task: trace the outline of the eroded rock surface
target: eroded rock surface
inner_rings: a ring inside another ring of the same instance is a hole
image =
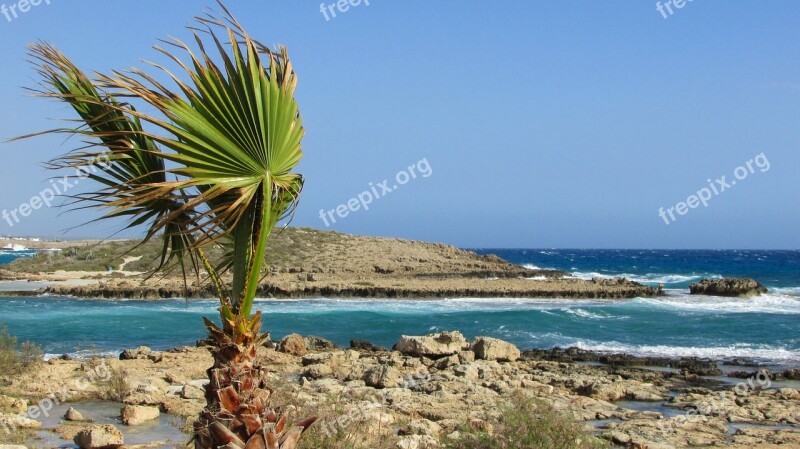
[[[722,279],[704,279],[699,282],[690,285],[690,294],[699,295],[734,297],[744,298],[758,296],[767,292],[766,288],[755,280],[747,278],[726,278]]]

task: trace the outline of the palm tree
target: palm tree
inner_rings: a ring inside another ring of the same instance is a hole
[[[48,163],[51,169],[75,169],[80,177],[97,181],[98,189],[69,196],[68,204],[105,210],[98,219],[125,219],[128,227],[145,227],[145,240],[162,239],[159,272],[180,267],[186,280],[187,270],[204,271],[218,296],[221,326],[204,319],[212,340],[213,366],[208,370],[207,405],[195,424],[195,448],[293,449],[316,417],[291,425],[286,414],[271,403],[266,369],[257,362],[256,350],[263,342],[261,311],[253,313],[253,303],[261,279],[268,237],[277,224],[294,212],[303,184],[302,176],[292,172],[302,158],[301,141],[304,131],[294,95],[297,79],[284,46],[274,52],[251,37],[221,3],[225,15],[197,17],[191,29],[196,45],[194,49],[178,39],[163,41],[164,47],[155,46],[189,76],[187,82],[162,65],[148,63],[178,87],[173,92],[150,74],[137,69],[90,78],[54,47],[43,42],[32,45],[30,54],[43,81],[36,93],[68,103],[79,114],[78,127],[57,129],[35,134],[60,133],[79,137],[85,145]],[[225,255],[216,266],[207,258],[204,249],[211,245],[222,247]],[[231,272],[231,285],[223,285],[222,274]],[[134,102],[156,112],[146,113],[134,107]],[[216,63],[207,47],[215,50]]]

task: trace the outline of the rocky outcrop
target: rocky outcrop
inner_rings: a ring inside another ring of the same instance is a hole
[[[81,431],[74,437],[73,441],[80,449],[109,449],[116,448],[124,444],[122,434],[117,428],[112,425],[96,425]]]
[[[308,352],[305,341],[299,334],[290,334],[280,340],[277,346],[277,351],[284,353],[297,356],[303,356]]]
[[[469,347],[468,343],[464,336],[459,332],[441,332],[443,333],[433,334],[426,336],[401,336],[400,340],[394,345],[394,350],[407,355],[418,356],[423,356],[433,358],[440,358],[456,354]]]
[[[694,295],[720,296],[745,298],[758,296],[767,292],[766,288],[755,280],[747,278],[725,278],[723,279],[704,279],[699,282],[690,285],[690,292]]]
[[[338,346],[330,340],[325,339],[321,337],[313,336],[305,336],[303,338],[305,345],[308,350],[315,351],[330,351],[337,350]]]
[[[520,358],[521,354],[520,350],[513,344],[495,338],[487,337],[476,337],[472,343],[471,348],[474,353],[476,358],[480,360],[487,360],[512,362],[516,361]]]
[[[141,359],[146,360],[150,360],[154,362],[159,362],[162,358],[162,354],[154,351],[150,348],[146,346],[141,346],[134,349],[126,349],[120,354],[119,359],[122,360],[136,360]]]
[[[350,348],[356,350],[371,352],[385,352],[388,350],[381,346],[376,345],[366,340],[354,339],[350,341]]]
[[[124,425],[131,426],[138,426],[150,421],[157,420],[160,416],[160,412],[159,407],[126,405],[121,410],[121,418]]]
[[[364,377],[364,381],[367,386],[379,389],[402,387],[403,381],[403,376],[401,372],[391,366],[383,365],[381,366],[377,366],[368,370]]]

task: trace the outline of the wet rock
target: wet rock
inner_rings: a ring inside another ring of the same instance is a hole
[[[351,349],[364,351],[371,352],[388,352],[387,348],[380,346],[374,344],[366,340],[361,340],[355,339],[357,340],[350,340],[350,345]]]
[[[74,407],[70,407],[65,414],[63,418],[67,421],[76,422],[91,422],[91,420],[86,418],[78,411]]]
[[[290,334],[279,341],[277,348],[278,351],[284,353],[297,356],[303,356],[308,352],[303,337],[298,334]]]
[[[784,370],[783,375],[784,379],[791,380],[800,380],[800,369],[790,369],[785,371]]]
[[[530,349],[523,352],[522,357],[527,360],[541,360],[563,362],[594,362],[599,361],[600,355],[594,352],[575,347],[563,348],[556,347],[551,349]]]
[[[96,425],[81,431],[74,437],[73,441],[80,449],[107,449],[116,448],[124,444],[122,433],[117,428],[112,425]]]
[[[476,337],[471,344],[471,348],[478,360],[485,360],[514,362],[520,358],[521,354],[520,350],[514,345],[499,339],[487,337]]]
[[[136,426],[141,425],[149,421],[155,420],[160,417],[160,411],[158,407],[125,405],[121,410],[121,416],[123,424],[130,426]]]
[[[747,278],[726,278],[722,279],[704,279],[699,282],[690,285],[690,293],[694,295],[700,295],[719,296],[744,298],[758,296],[767,292],[766,288],[755,280]]]
[[[402,336],[393,349],[407,355],[418,356],[426,356],[434,359],[448,356],[459,353],[469,345],[463,335],[459,332],[441,332],[443,333],[433,334],[426,336]]]

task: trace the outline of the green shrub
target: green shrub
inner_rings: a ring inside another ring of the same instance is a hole
[[[544,402],[516,395],[509,404],[502,408],[500,417],[492,425],[492,430],[479,430],[466,426],[461,429],[457,438],[453,439],[446,438],[441,442],[444,449],[597,449],[609,447],[608,443],[595,437],[585,430],[584,425],[560,413]]]
[[[16,375],[24,372],[42,360],[43,353],[42,349],[33,343],[28,341],[19,344],[16,338],[9,334],[7,327],[3,326],[0,329],[0,376],[5,376]]]

